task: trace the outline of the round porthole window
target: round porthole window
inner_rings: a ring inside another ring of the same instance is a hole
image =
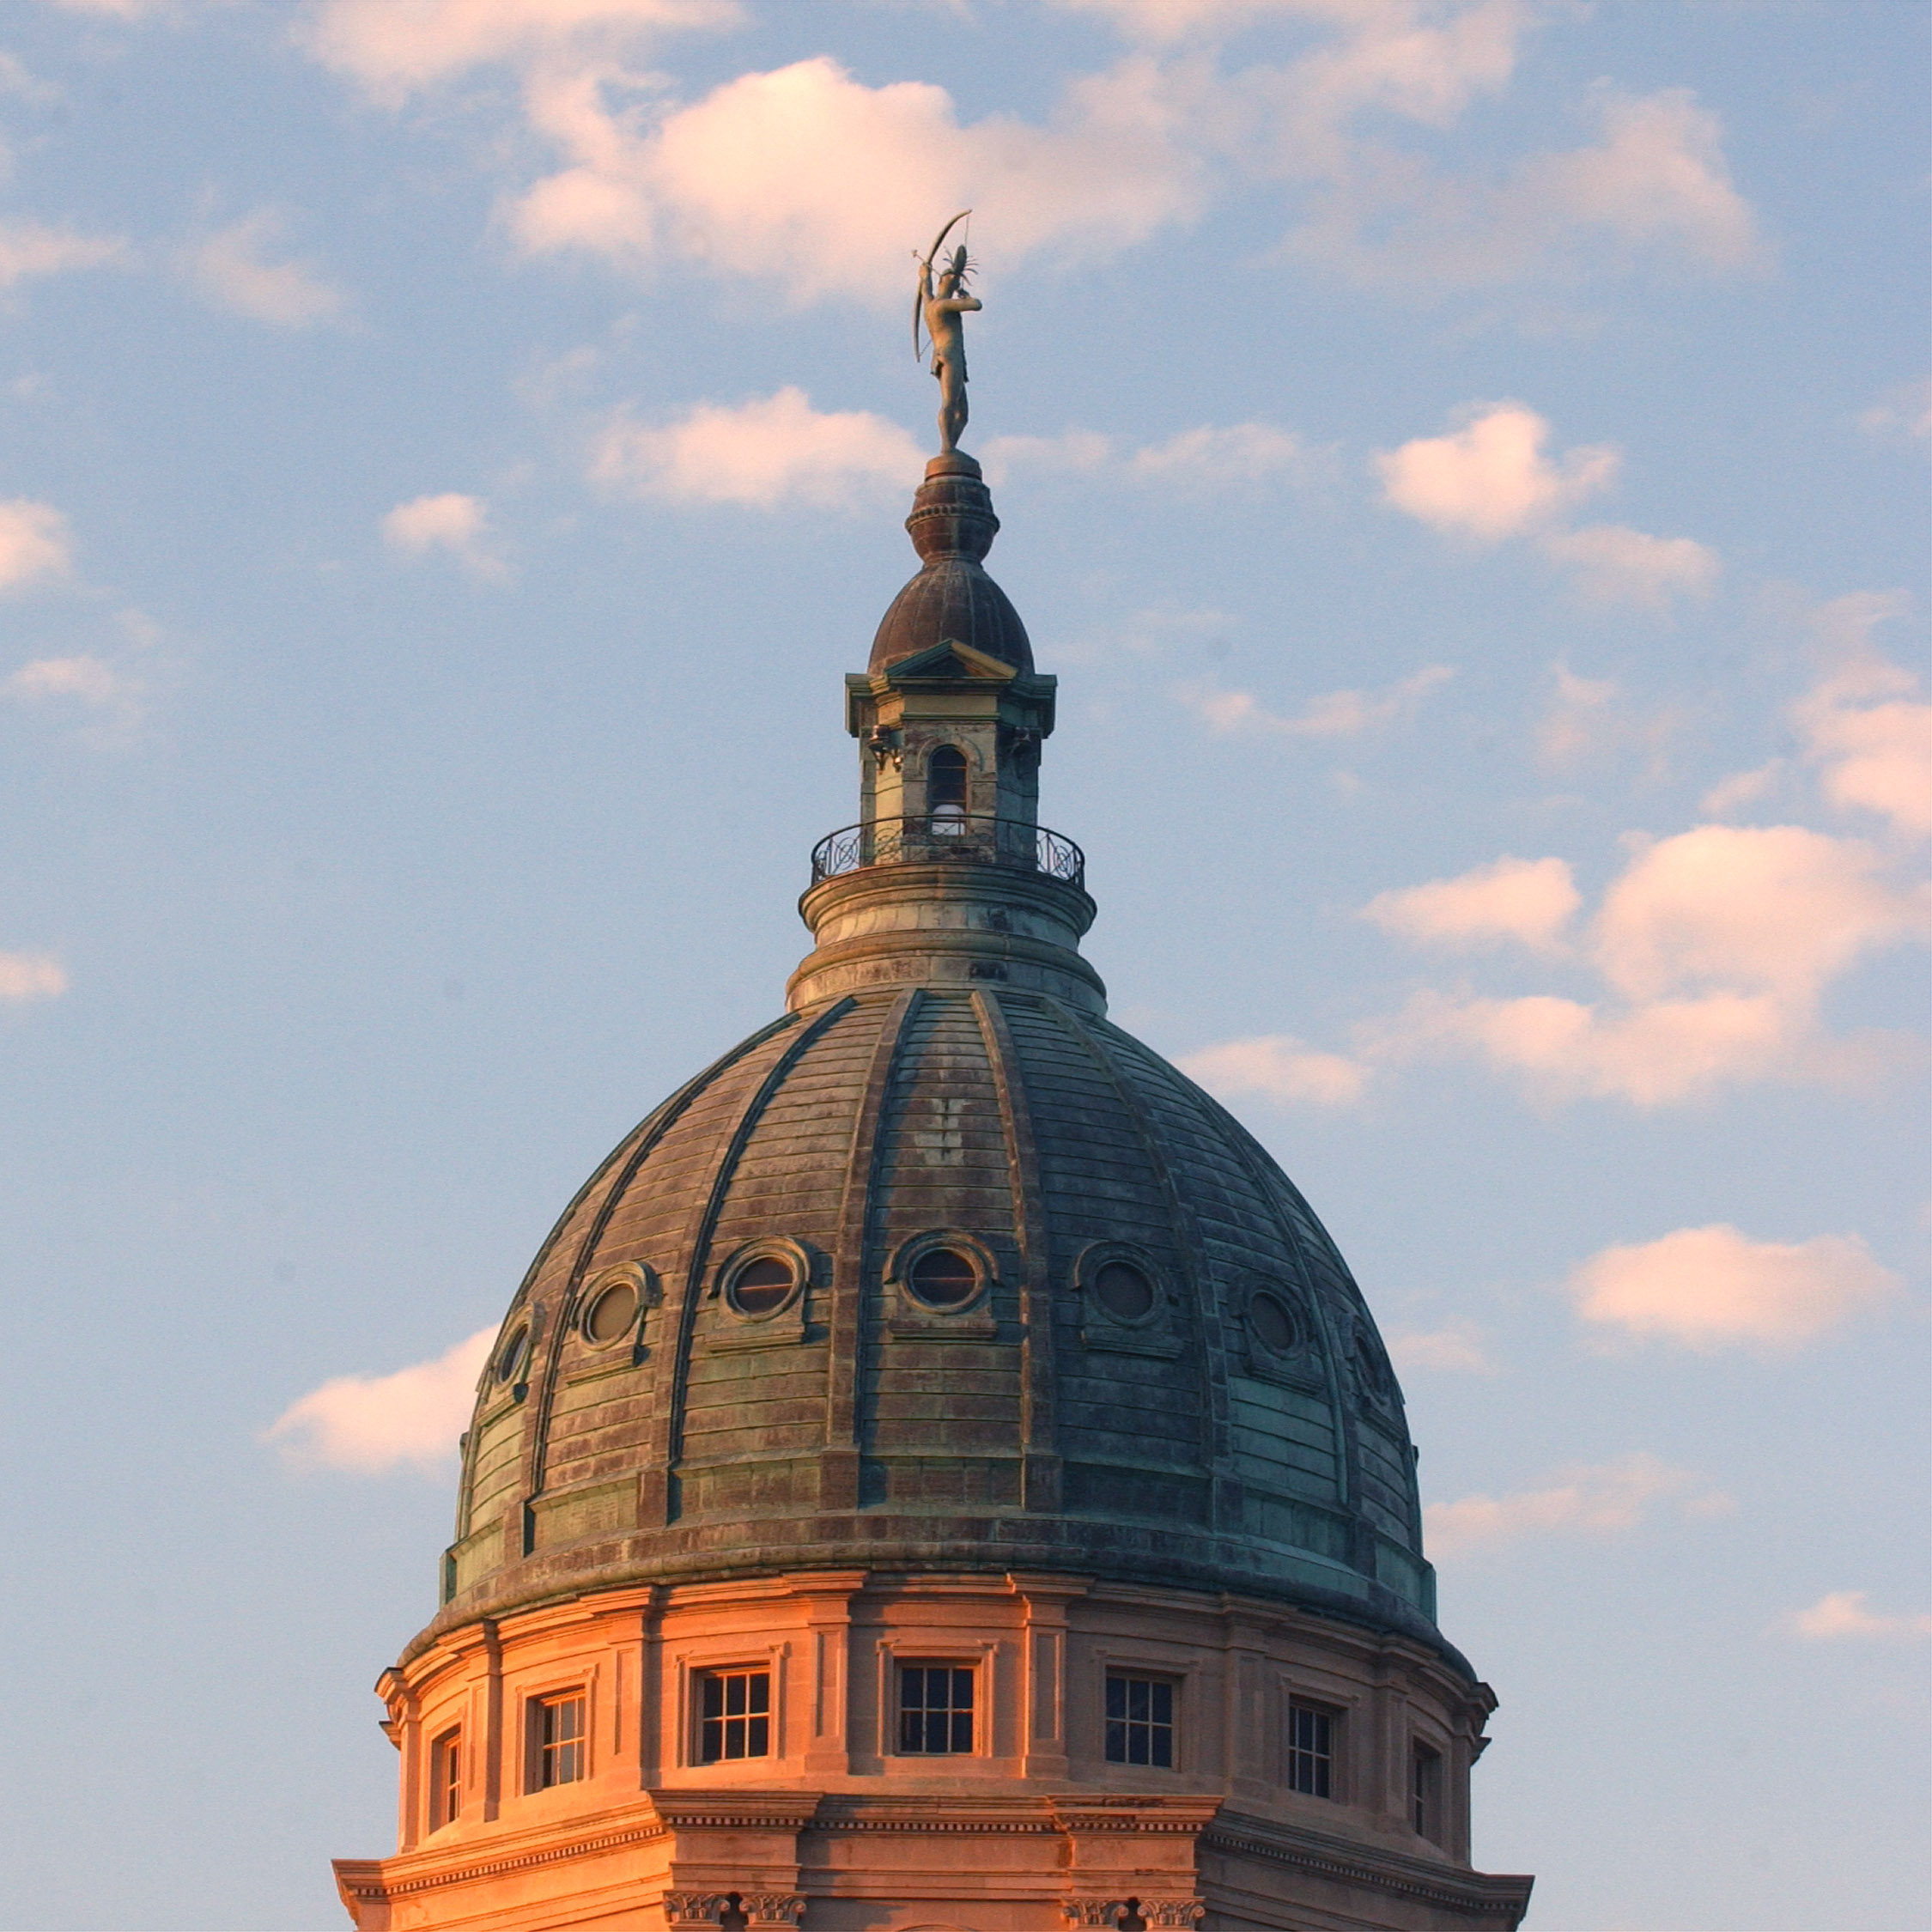
[[[753,1318],[773,1314],[791,1298],[798,1282],[798,1273],[793,1262],[780,1256],[764,1255],[749,1260],[732,1273],[726,1291],[727,1303],[738,1314]]]
[[[1140,1269],[1122,1261],[1113,1261],[1103,1265],[1092,1278],[1091,1291],[1096,1301],[1108,1314],[1124,1323],[1143,1321],[1154,1309],[1156,1297],[1153,1285]]]
[[[609,1285],[593,1297],[583,1315],[582,1330],[586,1341],[599,1347],[615,1342],[629,1331],[635,1321],[639,1307],[638,1290],[633,1282],[621,1279]]]
[[[497,1358],[495,1371],[497,1382],[507,1384],[515,1381],[525,1364],[530,1340],[530,1330],[526,1324],[519,1327],[501,1349]]]
[[[1257,1293],[1249,1303],[1249,1323],[1252,1334],[1263,1347],[1274,1353],[1285,1355],[1295,1348],[1298,1337],[1295,1317],[1281,1301],[1269,1293]]]
[[[914,1298],[936,1310],[959,1308],[972,1298],[979,1288],[979,1273],[966,1254],[948,1247],[935,1247],[920,1255],[911,1268],[907,1285]]]

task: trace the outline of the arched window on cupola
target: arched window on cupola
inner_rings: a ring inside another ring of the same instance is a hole
[[[964,831],[967,814],[968,758],[954,745],[940,745],[930,754],[927,769],[927,805],[932,831],[950,836]]]

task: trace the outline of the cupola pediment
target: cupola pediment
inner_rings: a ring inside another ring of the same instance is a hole
[[[1022,675],[1021,668],[959,639],[947,637],[912,656],[892,663],[878,675],[880,681],[896,687],[920,682],[950,682],[968,680],[1008,682]]]

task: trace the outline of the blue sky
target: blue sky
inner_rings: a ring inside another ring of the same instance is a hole
[[[531,1252],[585,1174],[661,1094],[779,1008],[811,843],[857,810],[841,683],[914,561],[900,527],[936,401],[909,343],[911,252],[955,207],[973,207],[972,428],[1005,526],[990,562],[1062,687],[1042,812],[1086,848],[1115,1016],[1224,1097],[1282,1157],[1349,1254],[1404,1371],[1445,1624],[1502,1698],[1476,1790],[1478,1863],[1535,1873],[1543,1932],[1907,1932],[1927,1924],[1924,875],[1927,13],[1917,6],[1203,1],[744,6],[689,0],[330,0],[321,5],[22,0],[0,15],[0,1019],[14,1392],[2,1419],[15,1519],[3,1649],[10,1922],[48,1928],[327,1927],[340,1923],[325,1861],[391,1844],[393,1765],[368,1686],[430,1611],[470,1376]]]

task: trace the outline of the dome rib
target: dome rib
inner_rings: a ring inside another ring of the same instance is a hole
[[[669,1469],[680,1460],[688,1425],[689,1375],[694,1327],[710,1263],[716,1227],[747,1145],[776,1096],[811,1048],[859,1005],[849,997],[835,1001],[803,1029],[765,1075],[746,1104],[717,1164],[701,1214],[683,1246],[690,1258],[676,1309],[671,1374],[659,1382],[659,1414],[652,1432],[651,1465],[665,1473],[660,1509],[647,1507],[640,1513],[642,1525],[673,1522],[680,1513],[668,1479]]]
[[[1000,1000],[995,993],[979,991],[970,996],[984,1039],[1000,1106],[1007,1146],[1015,1221],[1023,1264],[1022,1305],[1025,1352],[1022,1383],[1023,1507],[1058,1509],[1062,1504],[1061,1467],[1054,1395],[1055,1337],[1051,1295],[1052,1226],[1040,1182],[1039,1158],[1022,1066]]]
[[[854,1124],[840,1207],[831,1293],[830,1346],[827,1373],[825,1449],[822,1467],[820,1500],[823,1508],[856,1509],[859,1501],[861,1443],[860,1403],[866,1249],[871,1210],[882,1151],[881,1129],[887,1099],[914,1015],[925,993],[914,986],[895,996],[870,1059]]]
[[[1137,1128],[1148,1163],[1158,1179],[1172,1223],[1188,1236],[1176,1243],[1192,1309],[1190,1360],[1200,1396],[1204,1437],[1200,1447],[1206,1463],[1217,1479],[1225,1471],[1229,1451],[1226,1393],[1222,1377],[1211,1373],[1205,1352],[1211,1331],[1220,1354],[1218,1324],[1208,1285],[1199,1267],[1204,1250],[1200,1230],[1192,1206],[1176,1186],[1171,1168],[1142,1100],[1112,1060],[1097,1030],[1084,1027],[1067,1007],[1049,997],[1042,1001],[1066,1034],[1075,1040],[1099,1068]],[[1218,1495],[1213,1504],[1217,1528],[1222,1527]]]
[[[607,1176],[620,1170],[606,1190],[573,1260],[556,1323],[547,1339],[543,1376],[535,1387],[542,1425],[527,1431],[529,1477],[524,1485],[527,1493],[542,1485],[550,1439],[549,1423],[564,1327],[585,1273],[611,1216],[650,1155],[703,1092],[767,1041],[798,1025],[799,1015],[788,1012],[744,1038],[674,1091],[617,1145],[578,1191],[539,1247],[519,1286],[500,1328],[505,1329],[528,1303],[544,1267],[573,1221]],[[459,1477],[459,1540],[471,1534],[476,1458],[482,1446],[474,1430],[465,1435]],[[485,1365],[482,1387],[487,1387],[495,1350]]]
[[[1281,1244],[1310,1309],[1322,1326],[1324,1346],[1321,1352],[1329,1405],[1336,1431],[1336,1449],[1333,1460],[1340,1506],[1349,1509],[1358,1487],[1359,1462],[1352,1421],[1339,1383],[1340,1355],[1327,1296],[1319,1289],[1307,1265],[1308,1228],[1298,1227],[1281,1199],[1284,1187],[1292,1193],[1291,1184],[1236,1119],[1209,1095],[1123,1031],[1107,1024],[1105,1030],[1157,1084],[1172,1092],[1188,1112],[1212,1124],[1218,1139],[1233,1147],[1255,1194],[1281,1236]],[[1309,1212],[1307,1221],[1318,1230],[1319,1224]]]

